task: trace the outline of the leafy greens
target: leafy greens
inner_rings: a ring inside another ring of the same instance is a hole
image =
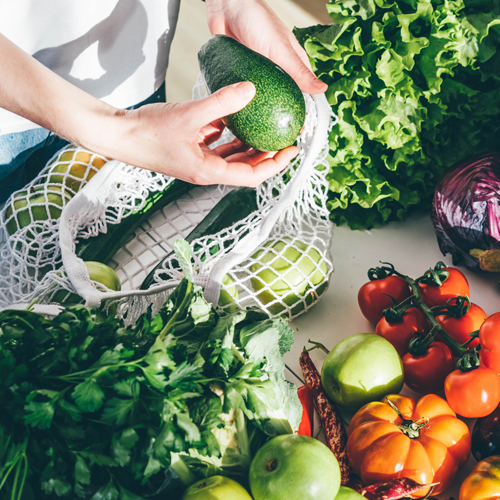
[[[436,182],[446,167],[473,154],[490,149],[500,149],[500,3],[496,0],[331,0],[326,6],[333,21],[332,25],[318,25],[293,31],[306,50],[316,75],[328,84],[327,98],[339,120],[330,133],[329,172],[330,196],[328,204],[334,223],[348,223],[351,228],[371,227],[376,223],[403,218],[408,210],[416,206],[429,207]]]
[[[272,435],[294,432],[301,418],[301,406],[294,387],[284,379],[283,355],[293,344],[293,333],[282,319],[272,320],[260,311],[238,311],[220,318],[203,298],[202,289],[185,277],[156,316],[145,313],[134,327],[126,327],[121,320],[78,306],[69,307],[51,320],[30,311],[5,311],[0,313],[0,398],[3,407],[0,415],[0,497],[8,499],[80,498],[90,500],[136,500],[154,495],[168,487],[169,498],[173,498],[174,485],[180,491],[193,481],[212,474],[225,474],[244,482],[253,453]]]

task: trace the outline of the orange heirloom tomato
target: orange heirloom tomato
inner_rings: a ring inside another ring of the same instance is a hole
[[[461,486],[459,494],[459,500],[492,500],[500,498],[500,456],[491,456],[481,461],[475,465],[470,474],[464,481]]]
[[[348,428],[347,454],[352,467],[365,484],[372,484],[390,479],[406,477],[414,480],[421,484],[440,483],[434,488],[433,495],[438,494],[447,489],[455,477],[458,470],[467,462],[471,448],[471,436],[467,425],[458,418],[445,400],[433,393],[423,397],[416,403],[413,398],[400,395],[389,395],[380,402],[369,403],[361,408],[353,417]],[[430,490],[425,489],[413,494],[417,497],[424,497]]]

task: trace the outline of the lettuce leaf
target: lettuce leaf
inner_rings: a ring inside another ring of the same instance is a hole
[[[376,224],[404,218],[408,211],[417,207],[428,209],[437,180],[446,167],[473,154],[500,147],[500,5],[496,0],[332,0],[326,6],[334,24],[294,29],[295,35],[309,56],[313,69],[319,78],[328,84],[327,98],[338,118],[329,136],[329,208],[332,220],[338,224],[346,223],[352,228],[369,228]]]

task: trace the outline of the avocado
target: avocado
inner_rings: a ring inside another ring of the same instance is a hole
[[[223,35],[215,35],[203,45],[198,54],[199,65],[210,93],[215,92],[221,88],[238,82],[249,81],[255,85],[256,93],[251,102],[242,110],[223,118],[224,123],[233,134],[247,145],[262,151],[278,151],[293,144],[302,129],[305,118],[305,103],[303,95],[295,81],[280,67],[264,56],[250,49],[233,38]]]

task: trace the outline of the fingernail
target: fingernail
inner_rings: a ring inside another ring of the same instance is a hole
[[[255,86],[250,82],[241,82],[236,85],[236,89],[239,95],[242,99],[249,99],[249,98],[254,96],[255,92]]]
[[[321,89],[325,89],[326,85],[325,83],[318,79],[314,79],[312,82],[312,83],[316,88]]]

